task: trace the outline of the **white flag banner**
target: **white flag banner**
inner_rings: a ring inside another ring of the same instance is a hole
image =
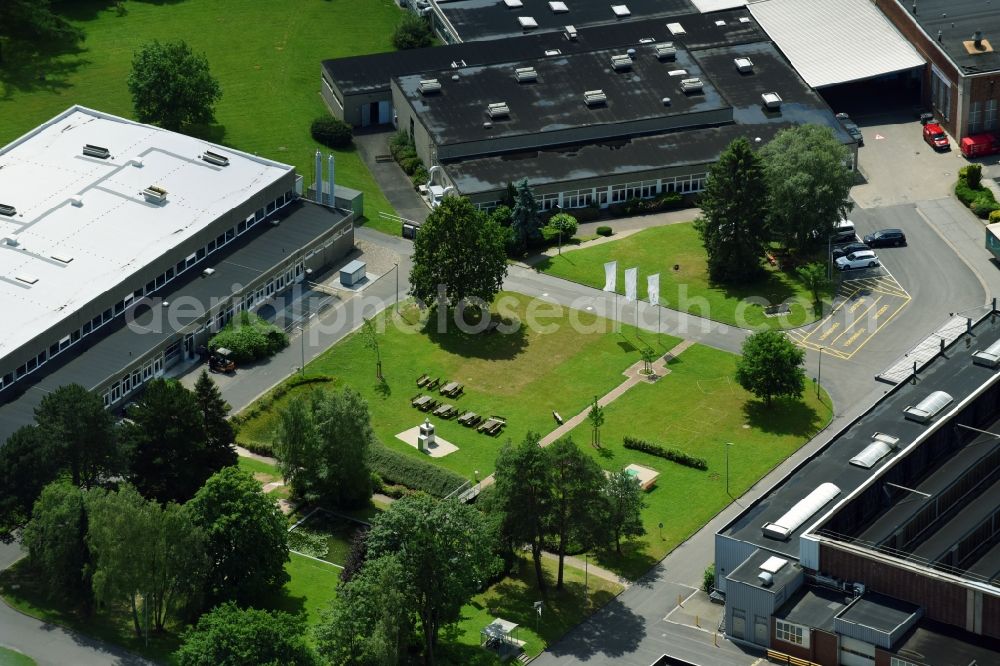
[[[626,302],[631,302],[637,300],[637,268],[633,267],[625,270],[625,298]]]
[[[612,261],[604,264],[605,272],[606,276],[605,285],[603,289],[605,291],[614,292],[616,289],[617,265],[617,261]]]
[[[647,292],[649,303],[655,305],[659,305],[660,297],[660,286],[659,282],[660,274],[654,274],[647,277]]]

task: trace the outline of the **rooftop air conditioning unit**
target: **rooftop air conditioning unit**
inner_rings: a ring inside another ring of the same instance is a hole
[[[500,102],[498,103],[492,103],[488,105],[487,112],[491,119],[508,117],[510,112],[509,108],[505,102]]]
[[[621,18],[626,17],[630,15],[630,11],[627,5],[612,5],[611,7],[612,11],[616,17]]]
[[[85,144],[83,147],[83,154],[89,156],[101,159],[108,159],[110,156],[110,152],[108,148],[89,144]]]
[[[703,89],[703,83],[701,79],[697,77],[692,78],[682,79],[680,83],[681,90],[686,93],[701,92]]]
[[[19,241],[13,236],[9,236],[2,239],[3,244],[12,247],[16,247],[19,245]]]
[[[762,587],[770,587],[773,583],[773,576],[770,572],[764,571],[760,571],[757,578],[759,582]]]
[[[775,92],[762,93],[763,106],[770,110],[775,110],[780,109],[782,102],[781,97]]]
[[[532,82],[537,81],[538,75],[534,67],[521,67],[515,69],[515,78],[519,83]]]
[[[612,55],[611,60],[613,69],[616,71],[629,71],[632,67],[632,59],[627,55],[620,54],[618,55]]]
[[[689,73],[684,69],[677,69],[668,71],[668,76],[673,77],[681,76],[685,76]]]
[[[209,151],[205,151],[205,153],[201,156],[204,161],[217,166],[225,167],[229,165],[229,159],[222,155]]]
[[[681,23],[677,22],[669,23],[668,22],[667,27],[670,33],[675,36],[680,35],[686,34],[686,31],[683,27]]]
[[[734,58],[734,62],[738,71],[741,73],[749,73],[753,72],[753,63],[749,58],[743,57]]]
[[[568,40],[576,40],[578,35],[576,28],[572,25],[566,25],[564,28],[564,34]]]
[[[16,209],[14,206],[5,204],[0,204],[0,215],[2,215],[10,217],[16,215]]]
[[[150,186],[142,191],[142,193],[146,201],[153,203],[160,204],[165,202],[167,198],[167,191],[161,187],[155,186]]]
[[[662,61],[672,61],[676,59],[676,54],[677,50],[672,42],[657,43],[654,48],[658,59]]]
[[[533,17],[527,16],[521,16],[523,17],[518,17],[518,21],[522,29],[525,30],[534,29],[538,27],[538,23]]]
[[[423,79],[419,81],[418,89],[421,94],[426,95],[430,93],[439,92],[441,89],[441,85],[438,79],[434,78],[435,79]]]
[[[81,196],[77,195],[70,196],[68,201],[72,205],[76,207],[83,207],[83,200]]]
[[[551,11],[554,13],[565,13],[569,11],[568,6],[564,2],[557,0],[553,0],[548,3]]]
[[[205,268],[202,272],[202,276],[204,277],[208,277],[214,274],[217,271],[213,268],[208,267],[210,268]]]
[[[607,100],[607,97],[605,93],[602,89],[585,91],[584,96],[585,102],[588,107],[591,107],[606,104]]]

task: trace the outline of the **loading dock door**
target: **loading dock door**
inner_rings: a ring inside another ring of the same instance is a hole
[[[873,666],[875,662],[875,646],[850,637],[844,636],[840,636],[840,664],[843,666]]]

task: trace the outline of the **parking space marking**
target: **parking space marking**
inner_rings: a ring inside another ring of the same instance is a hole
[[[838,287],[834,308],[828,316],[807,331],[790,331],[789,335],[795,343],[802,347],[822,352],[826,355],[845,360],[852,358],[908,304],[912,297],[884,267],[879,269],[882,274],[866,276],[844,280]]]

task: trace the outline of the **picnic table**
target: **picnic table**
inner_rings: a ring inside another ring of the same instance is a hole
[[[420,395],[411,401],[411,405],[418,408],[430,401],[431,401],[432,397],[425,395]]]
[[[470,427],[478,424],[481,419],[475,412],[468,411],[463,414],[458,418],[458,422],[465,426]]]
[[[491,416],[477,428],[478,432],[493,436],[499,433],[505,425],[505,420],[499,417]]]
[[[443,404],[433,411],[433,415],[444,418],[449,418],[454,415],[455,409],[452,404]]]
[[[454,381],[451,381],[444,385],[440,390],[441,394],[451,397],[457,397],[464,391],[464,385]]]
[[[418,378],[416,383],[418,387],[422,387],[427,384],[430,380],[429,374],[425,373]]]

